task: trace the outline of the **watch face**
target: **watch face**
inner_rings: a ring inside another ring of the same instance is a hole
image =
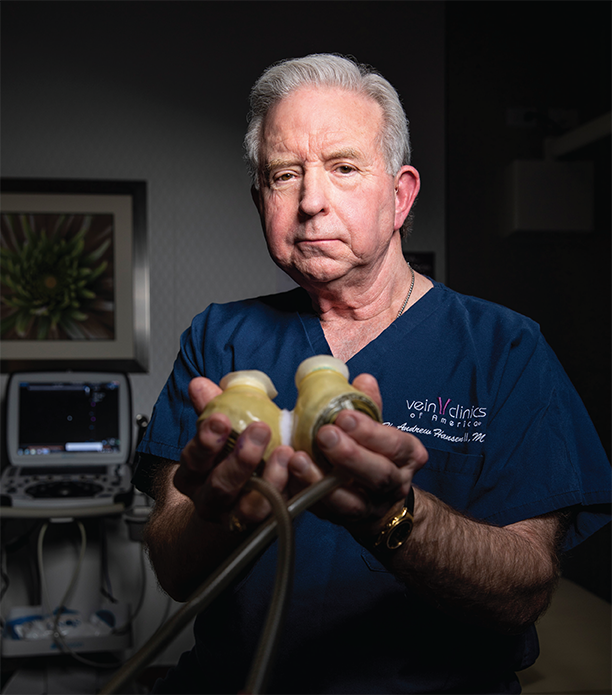
[[[394,527],[388,536],[386,544],[389,550],[394,550],[398,548],[407,540],[411,533],[413,524],[411,519],[405,519]]]

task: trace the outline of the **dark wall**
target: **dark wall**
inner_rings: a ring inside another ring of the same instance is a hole
[[[147,184],[151,319],[150,372],[133,379],[134,410],[149,414],[173,364],[181,333],[207,304],[266,294],[284,288],[282,276],[267,255],[242,158],[242,146],[250,86],[270,62],[318,51],[343,52],[376,66],[400,91],[413,127],[414,162],[424,181],[410,250],[436,251],[436,272],[443,278],[444,225],[444,4],[440,2],[218,2],[196,1],[38,2],[2,0],[2,60],[0,64],[2,91],[2,175],[8,177],[146,180]]]
[[[446,4],[447,66],[447,222],[448,283],[454,289],[498,302],[535,319],[582,397],[610,457],[610,136],[573,154],[567,159],[592,160],[595,166],[595,220],[593,233],[524,232],[505,237],[500,234],[504,167],[515,159],[542,159],[544,138],[563,133],[563,126],[549,119],[550,109],[574,110],[581,125],[610,111],[610,3],[604,2],[452,2]],[[609,528],[578,548],[566,562],[565,574],[610,600],[610,537]],[[508,126],[508,110],[518,107],[534,108],[538,115],[532,127]]]

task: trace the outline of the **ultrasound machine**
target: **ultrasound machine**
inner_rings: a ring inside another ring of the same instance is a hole
[[[1,505],[5,510],[47,509],[100,512],[100,507],[128,505],[132,497],[131,475],[129,463],[131,451],[131,399],[129,382],[125,374],[101,372],[18,372],[11,375],[6,394],[6,446],[9,465],[2,474]]]
[[[130,384],[126,374],[97,371],[24,371],[12,373],[6,388],[4,440],[5,468],[2,473],[0,492],[0,517],[28,539],[30,532],[37,533],[37,546],[30,545],[30,563],[37,561],[38,577],[29,598],[32,605],[11,606],[2,623],[2,657],[52,656],[70,654],[83,662],[82,652],[116,652],[131,647],[133,612],[129,604],[113,597],[109,572],[105,519],[123,519],[128,522],[133,510],[133,488],[131,484],[132,414]],[[30,687],[28,679],[38,677],[42,671],[23,667],[16,670],[5,693],[44,692]],[[48,665],[45,678],[59,678],[56,666]],[[81,541],[78,559],[74,558],[75,538],[80,533]],[[10,582],[3,568],[3,585]],[[46,537],[47,546],[43,556],[43,541]],[[22,572],[16,563],[17,576]],[[137,521],[145,522],[147,514]]]

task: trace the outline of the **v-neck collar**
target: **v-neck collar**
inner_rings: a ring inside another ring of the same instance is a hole
[[[390,324],[384,331],[349,359],[347,363],[349,367],[353,361],[359,362],[363,358],[367,358],[371,351],[375,351],[380,358],[388,349],[407,337],[420,323],[428,318],[440,305],[444,298],[444,288],[442,284],[428,278],[434,286],[397,319]],[[298,314],[309,342],[315,354],[333,354],[327,341],[319,318],[312,308],[309,295],[304,291],[305,296],[309,302],[300,302]]]

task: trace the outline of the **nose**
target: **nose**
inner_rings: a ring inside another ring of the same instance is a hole
[[[309,168],[304,172],[300,194],[299,210],[301,215],[305,217],[312,217],[322,213],[327,213],[329,204],[326,172],[321,168]]]

